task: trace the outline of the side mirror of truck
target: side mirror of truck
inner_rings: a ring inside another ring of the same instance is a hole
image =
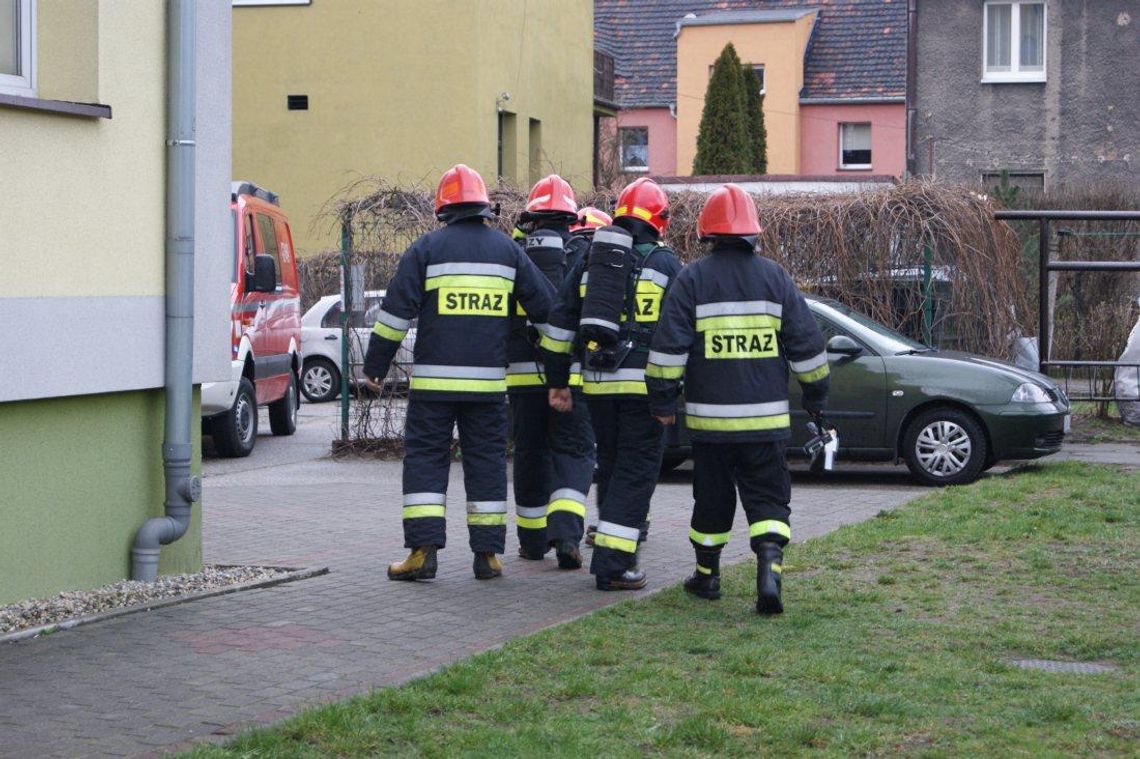
[[[845,335],[834,335],[827,343],[826,349],[828,353],[841,355],[847,357],[854,357],[860,355],[863,351],[862,347],[851,338]]]
[[[276,290],[277,277],[276,262],[273,256],[268,254],[257,254],[254,259],[254,276],[251,290],[255,292],[270,293]]]

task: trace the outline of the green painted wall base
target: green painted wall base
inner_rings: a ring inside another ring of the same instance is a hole
[[[163,514],[163,483],[161,453],[163,429],[163,390],[142,391],[0,404],[0,604],[70,590],[92,588],[130,576],[130,547],[136,530],[147,518]],[[197,572],[202,564],[201,507],[196,503],[189,532],[176,543],[162,548],[161,573]],[[200,472],[200,437],[195,424],[193,470]],[[198,419],[198,395],[196,391],[194,419]]]

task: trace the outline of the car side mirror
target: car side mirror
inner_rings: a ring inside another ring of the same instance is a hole
[[[827,352],[833,354],[837,354],[842,356],[853,357],[863,353],[863,348],[851,338],[845,335],[834,335],[827,343]]]
[[[254,259],[255,266],[254,271],[252,291],[266,293],[274,292],[276,288],[277,277],[276,262],[273,256],[268,254],[257,254]]]

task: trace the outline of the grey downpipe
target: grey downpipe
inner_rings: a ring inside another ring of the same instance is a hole
[[[194,289],[195,113],[196,76],[195,45],[196,15],[195,0],[167,0],[168,68],[165,276],[165,403],[164,436],[162,449],[165,489],[165,516],[147,520],[137,531],[132,549],[132,579],[151,582],[157,579],[160,546],[174,542],[188,531],[193,503],[200,495],[200,479],[191,475],[193,392],[192,378]]]

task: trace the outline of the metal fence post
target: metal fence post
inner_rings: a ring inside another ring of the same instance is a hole
[[[341,376],[340,391],[341,403],[340,436],[341,442],[346,444],[349,440],[349,412],[350,408],[349,381],[349,374],[351,370],[350,355],[350,325],[351,303],[350,264],[351,232],[349,222],[343,221],[341,227],[340,252],[342,306],[340,320],[342,332],[341,339]]]
[[[1050,275],[1049,245],[1050,227],[1050,220],[1042,217],[1039,222],[1039,263],[1038,344],[1039,372],[1043,374],[1047,371],[1050,354],[1050,335],[1051,309],[1049,289]]]
[[[928,241],[924,246],[923,285],[923,342],[929,346],[933,345],[932,327],[933,317],[933,304],[932,265],[933,251],[931,245]]]

